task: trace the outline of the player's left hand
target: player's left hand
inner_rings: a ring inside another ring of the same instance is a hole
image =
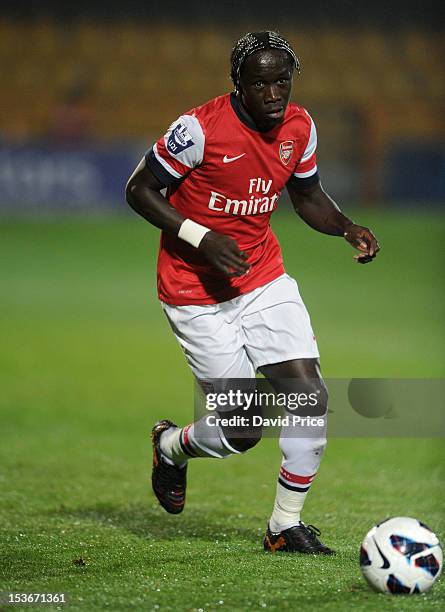
[[[344,238],[355,248],[362,252],[354,257],[357,263],[364,264],[372,261],[376,256],[380,249],[378,241],[370,229],[351,223],[353,224],[348,225],[344,233]]]

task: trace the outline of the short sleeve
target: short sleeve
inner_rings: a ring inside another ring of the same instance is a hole
[[[317,143],[317,134],[316,127],[314,122],[308,113],[306,113],[310,121],[310,127],[308,139],[304,152],[294,170],[293,177],[304,184],[315,183],[319,180],[316,155]]]
[[[181,179],[202,162],[205,144],[205,135],[200,123],[195,115],[182,115],[172,124],[164,135],[160,137],[150,150],[145,155],[146,162],[153,173],[166,187],[176,180]]]

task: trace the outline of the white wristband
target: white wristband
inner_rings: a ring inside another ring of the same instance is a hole
[[[205,234],[212,230],[195,222],[189,219],[185,219],[180,228],[178,233],[178,237],[188,243],[197,248],[201,242]]]

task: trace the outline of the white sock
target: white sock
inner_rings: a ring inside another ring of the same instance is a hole
[[[167,461],[175,465],[184,465],[188,459],[196,457],[204,457],[225,458],[240,453],[229,445],[220,427],[210,427],[207,423],[205,416],[199,421],[181,428],[172,427],[161,434],[160,441],[160,449]]]
[[[291,527],[299,525],[300,519],[300,514],[303,507],[307,492],[300,492],[289,490],[284,487],[278,482],[275,501],[273,511],[269,523],[270,530],[274,533],[278,533]]]
[[[189,457],[187,455],[182,449],[180,442],[180,436],[183,429],[175,427],[171,427],[163,432],[160,437],[160,447],[161,451],[168,463],[182,467],[187,461]]]

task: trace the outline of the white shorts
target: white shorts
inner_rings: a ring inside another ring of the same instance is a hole
[[[308,313],[300,295],[296,281],[286,274],[248,293],[225,302],[208,305],[175,306],[161,303],[173,331],[185,354],[187,361],[196,377],[201,380],[219,378],[253,378],[259,367],[299,358],[319,358],[319,352]]]

